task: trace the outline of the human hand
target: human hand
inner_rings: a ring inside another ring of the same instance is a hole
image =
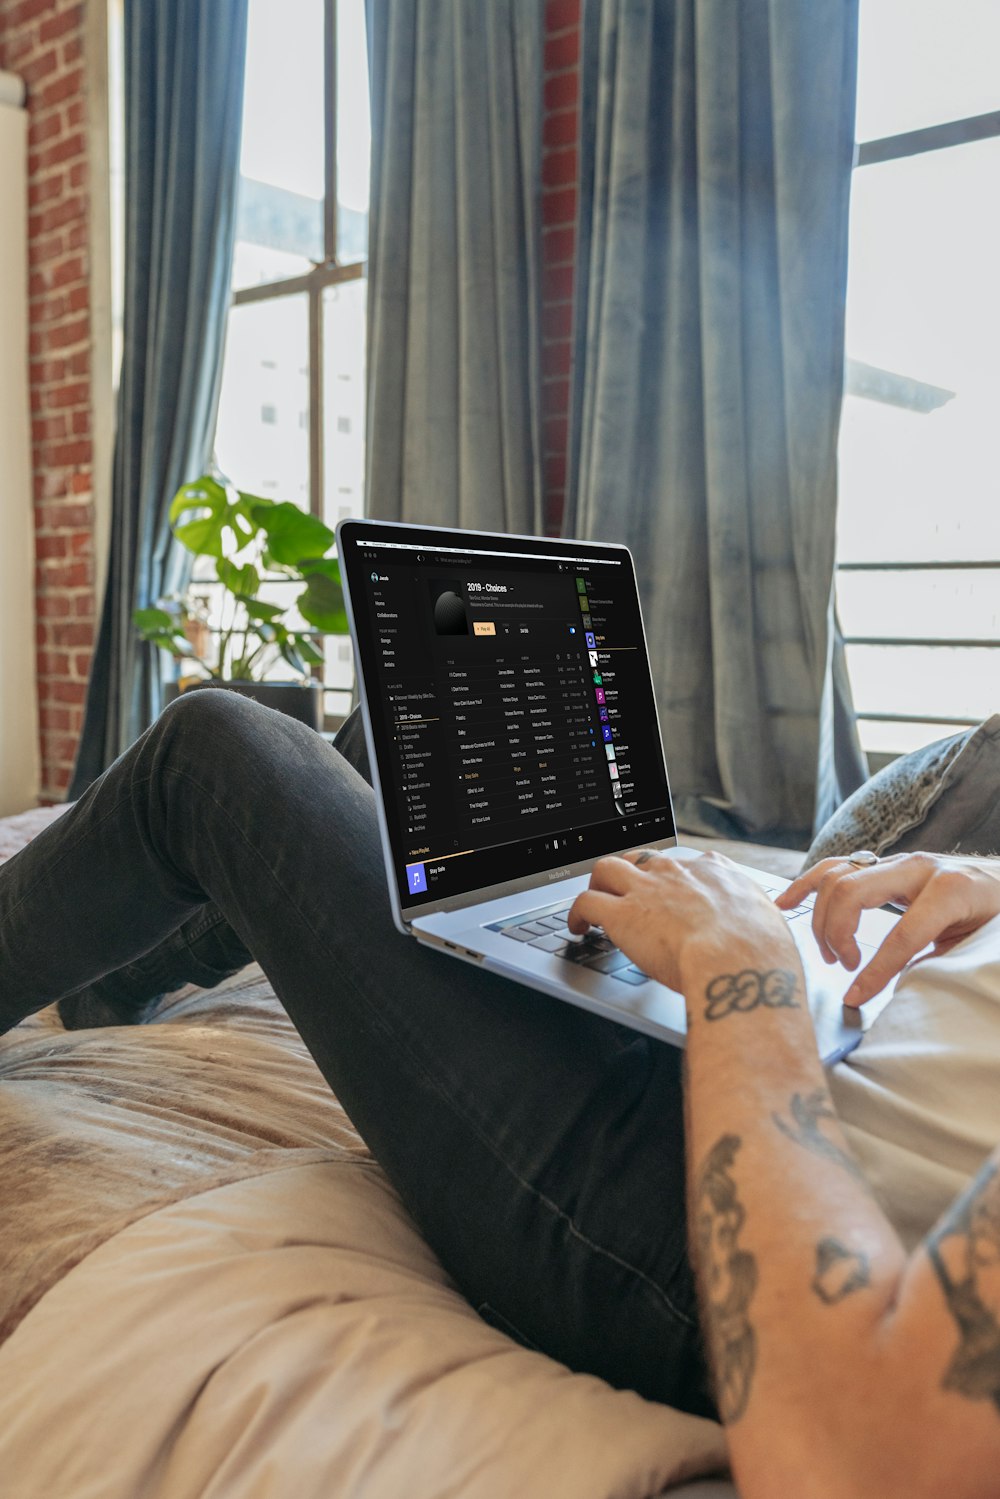
[[[813,930],[824,957],[853,971],[860,965],[861,953],[855,935],[862,911],[891,902],[906,908],[903,916],[850,986],[843,1003],[857,1007],[873,997],[930,943],[938,956],[1000,913],[1000,867],[923,853],[894,855],[872,865],[857,868],[845,858],[826,858],[794,881],[776,900],[777,907],[789,910],[815,891]]]
[[[684,973],[697,961],[734,968],[753,967],[764,957],[769,968],[784,962],[797,970],[797,954],[785,921],[763,891],[726,858],[712,852],[693,860],[680,860],[643,850],[630,855],[600,859],[594,867],[589,888],[576,899],[567,917],[571,932],[579,935],[598,925],[644,972],[673,989],[684,990]]]

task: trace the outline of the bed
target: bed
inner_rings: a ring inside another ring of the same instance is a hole
[[[7,1499],[254,1499],[472,1495],[486,1499],[642,1499],[698,1476],[725,1470],[720,1428],[617,1390],[519,1346],[483,1322],[455,1291],[308,1056],[258,968],[250,967],[217,991],[182,990],[144,1027],[65,1032],[51,1008],[0,1039],[0,1168],[5,1229],[0,1250],[0,1464]],[[57,809],[0,821],[0,860],[30,837]],[[690,1489],[702,1499],[734,1494],[728,1483],[707,1482]]]

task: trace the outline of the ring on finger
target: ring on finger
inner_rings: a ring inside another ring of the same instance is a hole
[[[873,866],[879,862],[879,856],[871,850],[865,849],[860,849],[854,851],[846,856],[848,863],[857,868],[867,868]]]
[[[647,849],[642,849],[635,857],[632,862],[637,866],[642,865],[658,857],[656,851]]]

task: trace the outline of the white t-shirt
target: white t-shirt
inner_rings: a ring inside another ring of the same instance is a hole
[[[832,1098],[851,1146],[891,1223],[910,1250],[924,1237],[948,1205],[968,1184],[1000,1142],[1000,915],[943,956],[919,960],[901,977],[893,998],[856,1051],[829,1072]]]

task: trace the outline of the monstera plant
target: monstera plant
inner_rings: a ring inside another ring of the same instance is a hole
[[[324,523],[291,503],[274,501],[241,491],[220,476],[206,475],[181,487],[172,502],[168,521],[177,540],[197,557],[210,559],[221,597],[214,627],[207,624],[199,598],[213,582],[203,576],[182,593],[159,600],[155,607],[136,610],[133,619],[140,636],[183,664],[182,685],[226,685],[275,703],[269,688],[290,685],[272,680],[278,663],[289,670],[291,682],[311,698],[312,707],[285,709],[312,722],[319,714],[320,685],[309,681],[310,668],[322,664],[321,636],[346,633],[347,625],[338,562],[331,554],[335,535]],[[283,603],[265,601],[260,594],[267,584],[292,584]],[[300,619],[289,622],[293,609]]]

